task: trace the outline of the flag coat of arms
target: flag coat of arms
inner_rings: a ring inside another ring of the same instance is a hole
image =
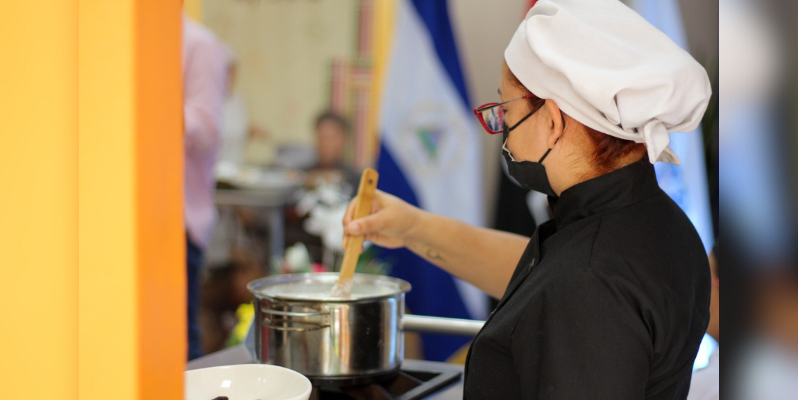
[[[482,225],[483,207],[481,184],[481,140],[473,118],[449,18],[446,0],[398,0],[393,10],[393,31],[381,95],[378,127],[380,134],[380,154],[376,165],[380,175],[379,188],[425,210],[454,218],[473,225]],[[413,287],[406,300],[408,311],[422,315],[462,318],[485,318],[488,305],[485,295],[474,287],[456,278],[405,249],[382,250],[381,258],[392,264],[392,275],[410,282]],[[465,344],[469,338],[422,334],[424,356],[431,360],[445,360]]]

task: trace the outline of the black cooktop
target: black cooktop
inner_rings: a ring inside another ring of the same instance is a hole
[[[314,387],[309,400],[415,400],[422,399],[460,380],[462,374],[459,368],[453,368],[438,363],[422,362],[415,362],[408,360],[401,368],[400,372],[392,378],[374,384],[334,388]]]

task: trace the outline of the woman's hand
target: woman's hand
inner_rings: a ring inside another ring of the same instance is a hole
[[[380,191],[376,191],[370,215],[354,221],[355,201],[350,202],[343,221],[345,232],[344,249],[350,236],[364,235],[366,239],[381,247],[390,248],[406,247],[419,256],[498,298],[504,294],[514,270],[530,239],[518,235],[471,226],[454,219],[430,213],[413,206],[396,197]]]
[[[355,198],[348,206],[343,222],[345,229],[345,243],[348,236],[353,235],[365,235],[365,239],[385,248],[396,248],[406,246],[409,235],[420,222],[424,215],[423,211],[394,196],[378,190],[375,195],[370,215],[360,219],[352,221],[355,205]]]

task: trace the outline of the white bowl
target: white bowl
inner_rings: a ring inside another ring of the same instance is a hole
[[[278,366],[255,364],[238,365],[215,367],[185,371],[185,400],[212,400],[219,396],[226,396],[231,400],[308,400],[312,389],[311,383],[304,375],[289,369]]]

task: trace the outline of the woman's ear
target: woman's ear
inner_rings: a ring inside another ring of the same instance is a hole
[[[554,100],[546,98],[544,106],[549,117],[550,129],[547,140],[548,148],[552,149],[555,145],[556,141],[563,135],[564,129],[564,118],[562,118],[562,112]]]

